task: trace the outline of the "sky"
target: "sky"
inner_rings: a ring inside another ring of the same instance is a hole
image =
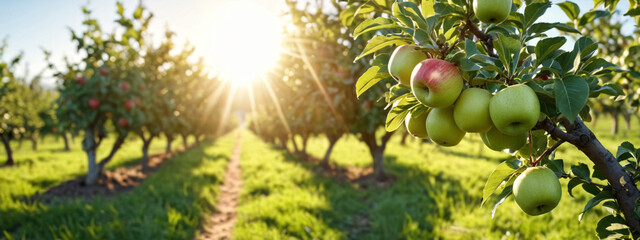
[[[57,1],[39,0],[0,0],[0,39],[7,39],[9,45],[4,57],[8,59],[23,51],[24,55],[22,63],[18,70],[18,75],[23,74],[27,65],[31,76],[45,68],[44,54],[41,49],[45,49],[52,52],[52,60],[56,63],[61,64],[63,56],[68,56],[78,58],[74,45],[71,39],[69,29],[82,30],[81,23],[84,17],[81,11],[82,6],[86,6],[93,11],[92,16],[98,20],[105,30],[110,30],[115,27],[116,9],[116,1],[104,0],[61,0]],[[154,15],[149,32],[154,34],[153,38],[158,43],[167,27],[176,33],[176,40],[181,46],[186,40],[196,47],[195,55],[203,57],[206,63],[210,63],[215,56],[212,45],[213,39],[221,36],[211,30],[216,8],[227,0],[149,0],[142,2]],[[564,22],[568,19],[559,7],[554,4],[539,21],[550,22]],[[279,12],[284,6],[284,0],[245,0],[249,4],[256,4],[275,12]],[[574,0],[580,7],[582,14],[594,6],[591,0]],[[140,2],[136,0],[122,1],[128,16]],[[55,79],[45,77],[45,86],[54,87]],[[628,9],[628,1],[622,0],[618,8]],[[632,23],[627,25],[625,29],[628,34],[635,28]],[[565,44],[566,49],[572,49],[572,42]],[[550,35],[557,35],[557,32],[551,32]],[[562,1],[552,0],[557,3]],[[233,24],[233,19],[228,20]]]

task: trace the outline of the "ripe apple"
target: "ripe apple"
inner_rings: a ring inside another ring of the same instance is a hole
[[[396,48],[392,54],[389,61],[388,66],[388,70],[391,76],[395,79],[400,83],[405,85],[410,86],[411,82],[411,75],[413,70],[416,65],[427,58],[426,54],[418,50],[416,45],[403,45]]]
[[[492,127],[488,132],[480,134],[482,140],[486,146],[493,150],[497,151],[501,151],[506,149],[510,149],[515,150],[520,149],[526,143],[527,135],[528,134],[524,133],[514,136],[505,135],[494,127]]]
[[[493,126],[489,112],[489,105],[492,94],[487,90],[479,88],[470,88],[463,91],[460,95],[454,106],[454,119],[458,127],[462,130],[468,132],[487,132]]]
[[[483,22],[489,24],[497,24],[502,22],[507,19],[511,9],[512,0],[474,0],[473,5],[473,9],[478,19]]]
[[[411,87],[414,95],[422,104],[435,108],[444,108],[453,104],[461,93],[463,86],[463,81],[461,73],[455,65],[446,61],[438,59],[428,59],[417,64],[413,70],[411,78]]]
[[[119,117],[118,123],[120,127],[127,127],[129,124],[128,120],[125,118],[121,117],[120,119]]]
[[[88,103],[91,109],[96,110],[100,105],[100,101],[98,99],[92,98],[90,99],[89,99]]]
[[[121,82],[120,84],[120,88],[124,91],[128,91],[130,88],[130,87],[129,83],[125,82]]]
[[[86,77],[82,76],[79,76],[75,78],[75,82],[81,85],[85,85],[87,81]]]
[[[102,76],[107,76],[108,74],[108,72],[106,68],[100,68],[99,70],[99,74]]]
[[[533,90],[529,86],[522,84],[518,84],[503,89],[491,98],[489,108],[491,119],[495,127],[503,133],[508,135],[515,136],[527,132],[535,126],[540,116],[540,104],[538,98]]]
[[[426,129],[429,137],[436,143],[443,146],[454,146],[458,144],[462,139],[466,133],[458,128],[454,121],[453,110],[453,106],[446,108],[433,108],[428,115],[426,121]]]
[[[520,209],[529,215],[535,216],[549,212],[557,206],[561,198],[562,193],[561,186],[557,177],[553,171],[546,167],[542,166],[528,168],[515,179],[513,186],[513,192],[515,200]]]
[[[406,116],[405,121],[405,125],[408,132],[413,136],[417,138],[425,139],[428,138],[428,135],[426,127],[426,120],[430,110],[428,110],[415,115],[417,114],[412,114],[410,113]]]
[[[130,111],[134,106],[134,102],[128,99],[124,101],[123,105],[125,109],[125,110]]]

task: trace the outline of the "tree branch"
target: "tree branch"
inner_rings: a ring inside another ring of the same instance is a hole
[[[466,24],[465,24],[467,29],[471,31],[480,41],[482,41],[487,49],[486,49],[489,56],[497,58],[497,54],[494,53],[493,42],[492,43],[493,38],[492,36],[481,31],[476,25],[472,23],[470,19],[467,19]]]
[[[566,141],[564,140],[560,139],[562,140],[557,141],[554,145],[545,150],[536,160],[537,161],[534,161],[532,165],[535,166],[541,161],[543,157],[554,151],[556,149],[563,143]]]

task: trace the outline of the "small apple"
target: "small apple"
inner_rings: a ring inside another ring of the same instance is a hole
[[[411,82],[411,75],[413,70],[416,65],[427,58],[426,54],[418,50],[416,45],[403,45],[396,48],[392,54],[389,61],[388,66],[388,70],[391,76],[395,79],[400,83],[405,85],[410,86]]]
[[[51,130],[52,133],[57,133],[57,131],[58,131],[56,127],[53,127]]]
[[[129,123],[127,119],[125,118],[121,118],[123,117],[119,118],[118,123],[119,126],[121,127],[125,127],[129,126]]]
[[[561,198],[562,193],[561,186],[557,177],[553,171],[546,167],[542,166],[536,167],[529,167],[515,179],[513,186],[513,192],[515,200],[520,209],[529,215],[534,216],[549,212],[557,206]]]
[[[125,82],[121,82],[120,84],[120,88],[124,91],[128,91],[130,88],[130,87],[129,83]]]
[[[108,74],[108,72],[106,68],[100,68],[99,70],[99,74],[102,76],[107,76]]]
[[[522,84],[518,84],[503,89],[491,98],[489,108],[491,119],[495,127],[503,133],[507,135],[515,136],[527,132],[535,126],[540,116],[540,104],[538,98],[533,90],[529,86]]]
[[[458,127],[462,130],[468,132],[487,132],[493,126],[489,112],[489,105],[492,94],[487,90],[479,88],[470,88],[463,91],[460,95],[454,106],[454,119]]]
[[[547,75],[543,74],[539,75],[536,77],[540,79],[543,81],[545,81],[549,79],[549,77]]]
[[[85,85],[87,81],[86,77],[82,76],[79,76],[75,78],[75,82],[81,85]]]
[[[428,110],[420,113],[416,115],[417,114],[410,114],[412,113],[407,114],[406,118],[405,119],[405,125],[408,132],[413,136],[417,138],[424,139],[428,138],[428,135],[426,127],[426,120],[430,110]]]
[[[433,108],[428,115],[426,121],[426,129],[429,137],[436,143],[443,146],[454,146],[458,144],[462,139],[466,133],[458,128],[454,121],[453,110],[453,106],[446,108]]]
[[[480,134],[482,140],[486,146],[493,150],[498,151],[502,151],[506,149],[510,149],[515,150],[519,149],[526,143],[527,135],[528,134],[524,133],[514,136],[505,135],[494,127],[492,127],[488,132]]]
[[[123,106],[125,110],[130,111],[134,106],[134,102],[128,99],[124,101]]]
[[[511,9],[512,0],[474,0],[473,5],[473,9],[478,19],[483,22],[489,24],[497,24],[502,22],[507,19]]]
[[[435,108],[444,108],[453,104],[461,93],[463,86],[463,80],[460,70],[453,64],[443,60],[437,59],[428,59],[417,64],[413,70],[411,78],[411,85],[412,91],[417,100],[427,106]]]
[[[100,101],[98,99],[92,98],[90,99],[89,99],[88,103],[91,109],[96,110],[100,105]]]

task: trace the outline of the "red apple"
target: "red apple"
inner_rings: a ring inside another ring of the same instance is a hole
[[[91,109],[96,110],[100,105],[100,101],[98,99],[92,98],[88,101],[88,102]]]
[[[51,129],[52,133],[57,133],[57,129],[58,128],[54,127]]]
[[[452,105],[461,93],[463,86],[463,79],[460,71],[453,63],[438,59],[427,59],[417,64],[413,70],[411,77],[411,86],[414,96],[424,105],[435,108],[444,108]]]
[[[128,120],[125,118],[121,118],[123,117],[119,118],[118,123],[120,127],[127,127],[129,124]]]
[[[106,68],[100,68],[99,70],[99,74],[102,76],[107,76],[108,74],[108,72]]]
[[[75,78],[75,82],[81,85],[85,85],[87,81],[87,79],[83,76],[79,76]]]
[[[123,105],[125,109],[125,110],[130,111],[134,106],[134,102],[128,99],[124,101]]]
[[[120,88],[124,91],[128,91],[130,88],[130,87],[129,83],[125,82],[121,82],[120,84]]]

